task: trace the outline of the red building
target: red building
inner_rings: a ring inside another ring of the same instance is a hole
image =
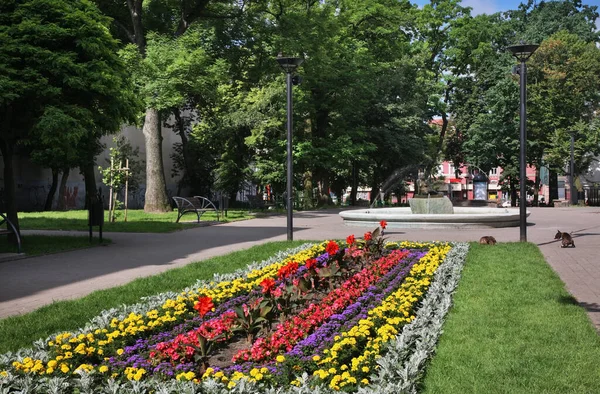
[[[435,175],[438,179],[442,179],[446,186],[445,188],[439,188],[441,192],[448,195],[449,198],[454,201],[467,200],[474,200],[503,201],[511,199],[509,195],[501,190],[501,186],[499,182],[502,171],[501,167],[494,168],[486,174],[481,174],[481,170],[467,165],[463,165],[458,168],[458,176],[452,163],[445,161],[438,166],[438,170]],[[535,181],[536,168],[528,166],[526,171],[528,179]],[[409,187],[408,198],[412,198],[415,192],[413,183]],[[540,191],[540,195],[543,195],[543,191]]]

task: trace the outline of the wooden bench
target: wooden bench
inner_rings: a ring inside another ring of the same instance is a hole
[[[217,216],[217,221],[219,221],[219,212],[216,207],[209,199],[202,196],[194,196],[192,197],[172,197],[175,202],[177,206],[178,212],[178,216],[176,222],[177,224],[181,217],[185,214],[189,212],[196,213],[198,224],[200,221],[200,219],[203,214],[208,211],[215,211]]]
[[[8,219],[6,215],[0,212],[0,226],[6,223],[7,227],[7,229],[0,229],[0,235],[5,235],[14,234],[16,235],[17,243],[17,248],[19,255],[21,252],[21,241],[19,232],[18,232],[13,224]]]

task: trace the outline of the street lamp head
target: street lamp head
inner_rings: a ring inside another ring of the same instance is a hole
[[[284,57],[278,56],[276,60],[282,68],[286,73],[293,73],[297,68],[302,63],[304,59],[300,58],[292,57]]]
[[[523,62],[529,59],[530,56],[536,51],[539,46],[538,44],[525,44],[522,40],[521,43],[517,45],[509,46],[508,49],[519,61]]]

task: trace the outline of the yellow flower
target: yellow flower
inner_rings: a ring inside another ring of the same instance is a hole
[[[320,356],[318,355],[315,355],[315,357],[314,355],[312,359],[314,359],[312,360],[316,362],[320,360]]]
[[[104,365],[98,368],[99,372],[104,373],[108,371],[108,367]]]
[[[276,361],[279,363],[283,363],[285,361],[285,357],[283,355],[279,355],[276,357]]]
[[[117,352],[118,355],[122,355],[124,351],[123,349],[118,349]]]

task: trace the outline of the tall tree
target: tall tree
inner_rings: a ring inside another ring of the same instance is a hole
[[[186,0],[182,1],[154,0],[147,1],[139,0],[129,0],[125,2],[118,0],[95,0],[103,12],[114,18],[114,26],[118,35],[123,41],[135,45],[141,57],[146,58],[148,54],[148,43],[151,33],[158,37],[163,36],[167,39],[172,39],[183,35],[193,23],[203,18],[231,16],[245,4],[223,0]],[[146,107],[143,128],[146,156],[146,190],[144,211],[149,212],[162,212],[170,209],[170,203],[167,195],[162,153],[162,141],[160,103],[162,102],[161,91],[150,91],[153,89],[145,89],[147,93],[144,97]]]
[[[592,42],[587,42],[575,35],[565,31],[561,31],[544,40],[531,62],[532,73],[530,79],[530,132],[535,143],[530,160],[539,167],[543,159],[553,170],[561,172],[569,158],[570,132],[577,134],[577,173],[585,171],[594,156],[599,154],[600,147],[598,143],[600,136],[595,119],[600,108],[600,49]]]
[[[0,90],[0,149],[3,155],[6,204],[9,219],[18,227],[17,204],[15,197],[15,184],[12,163],[15,145],[28,140],[52,141],[59,133],[64,141],[75,144],[90,138],[90,133],[94,133],[94,142],[102,134],[118,130],[124,121],[132,120],[136,110],[135,101],[124,65],[117,53],[117,43],[108,30],[110,21],[100,13],[96,6],[87,1],[43,0],[10,0],[0,3]]]

